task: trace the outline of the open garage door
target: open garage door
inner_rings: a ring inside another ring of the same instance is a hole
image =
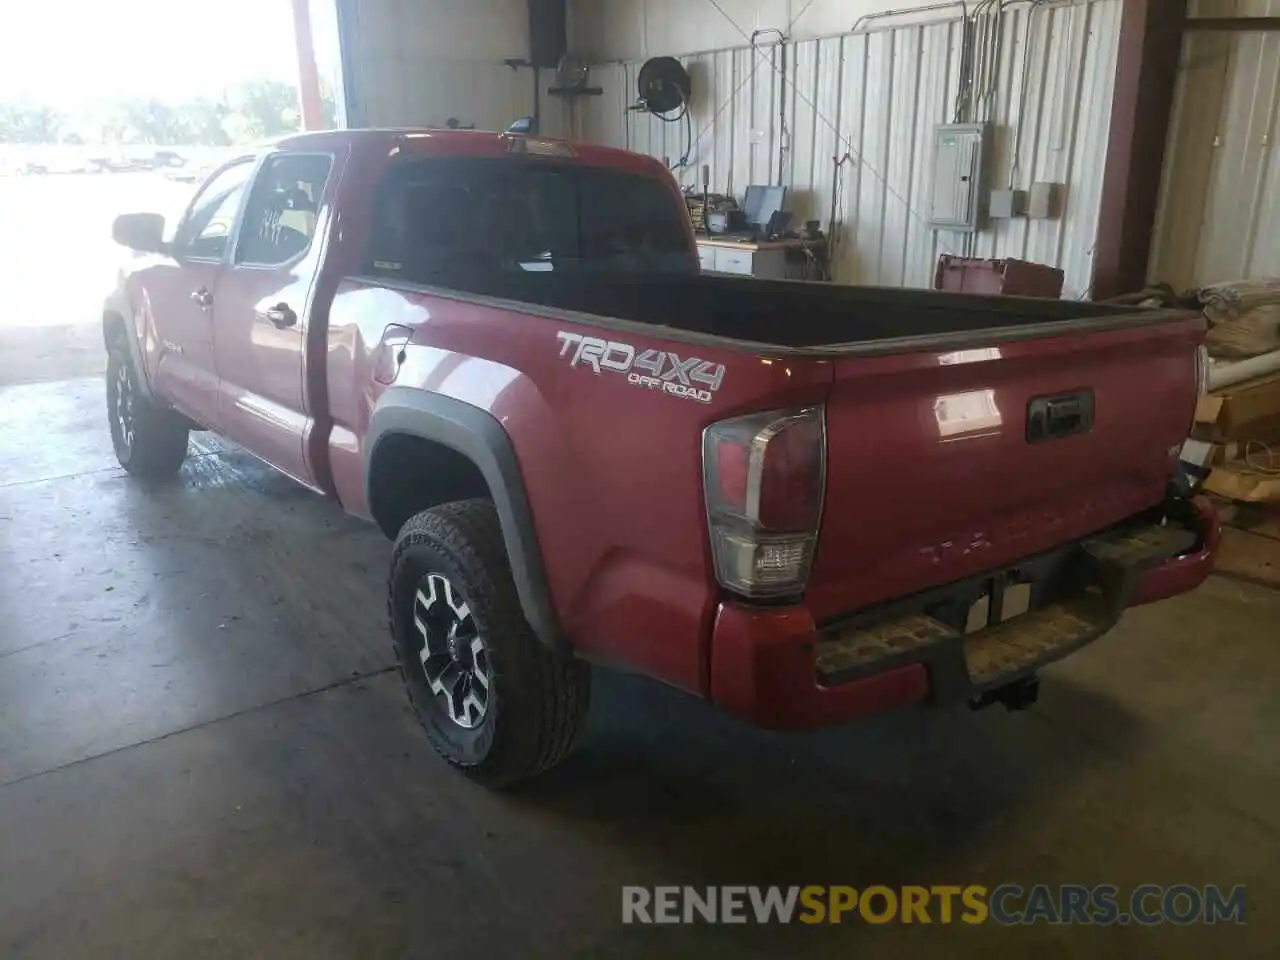
[[[531,14],[528,0],[412,0],[336,0],[340,36],[348,125],[357,127],[452,126],[501,131],[518,118],[539,115],[541,132],[551,135],[568,134],[568,114],[564,101],[546,92],[557,84],[553,67],[532,67],[530,36]]]

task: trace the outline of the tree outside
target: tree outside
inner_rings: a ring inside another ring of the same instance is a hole
[[[153,97],[121,100],[102,107],[71,113],[30,101],[0,102],[0,143],[21,144],[81,144],[195,146],[224,146],[273,138],[299,131],[301,124],[297,87],[272,78],[242,82],[215,98],[204,96],[177,103]],[[336,126],[337,106],[332,84],[321,87],[327,128]]]

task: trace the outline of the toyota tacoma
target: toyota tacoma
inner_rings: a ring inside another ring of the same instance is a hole
[[[110,432],[121,465],[151,480],[180,471],[191,430],[212,430],[379,528],[391,539],[388,620],[408,697],[438,753],[488,785],[513,784],[566,758],[585,724],[592,662],[638,670],[767,728],[813,728],[915,703],[1030,704],[1037,670],[1107,633],[1126,608],[1195,588],[1210,571],[1219,531],[1212,509],[1179,487],[1176,462],[1204,381],[1202,319],[1178,311],[701,275],[689,216],[675,181],[658,161],[628,152],[529,136],[456,131],[360,131],[302,134],[215,170],[170,232],[157,214],[121,215],[113,237],[134,252],[103,312]]]

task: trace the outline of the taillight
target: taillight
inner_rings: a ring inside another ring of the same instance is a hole
[[[747,597],[760,598],[796,595],[805,589],[816,544],[825,488],[825,435],[823,409],[817,407],[758,414],[721,421],[705,429],[703,444],[703,464],[711,544],[717,579],[723,587]]]

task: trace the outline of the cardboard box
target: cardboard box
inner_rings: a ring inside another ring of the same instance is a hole
[[[1200,398],[1196,411],[1196,438],[1215,443],[1224,443],[1230,441],[1259,440],[1270,442],[1280,441],[1280,374],[1272,374],[1228,387]]]
[[[1274,587],[1280,587],[1280,540],[1225,526],[1222,532],[1222,540],[1215,567],[1218,573]]]
[[[1204,485],[1206,491],[1231,500],[1258,503],[1280,503],[1280,474],[1271,474],[1255,471],[1239,462],[1215,467],[1210,474]]]

